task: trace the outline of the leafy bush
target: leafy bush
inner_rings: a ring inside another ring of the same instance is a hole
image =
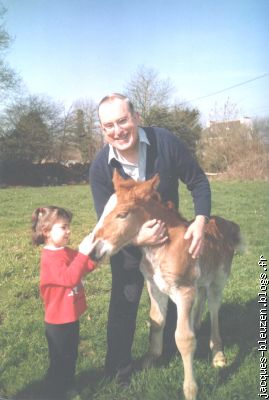
[[[34,164],[30,162],[24,161],[13,162],[13,161],[0,162],[0,184],[5,185],[44,186],[51,186],[74,183],[80,183],[88,181],[89,163],[80,163],[66,164],[55,162],[40,164]]]

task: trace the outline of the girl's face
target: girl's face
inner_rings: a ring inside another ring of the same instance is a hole
[[[53,224],[53,225],[50,231],[47,233],[46,238],[46,245],[51,246],[58,248],[59,247],[63,247],[67,245],[69,241],[70,235],[70,225],[68,221],[64,220],[60,220]]]

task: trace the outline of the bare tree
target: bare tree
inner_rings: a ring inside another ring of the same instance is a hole
[[[55,137],[54,138],[53,151],[52,149],[51,155],[52,159],[58,162],[63,162],[67,160],[68,160],[69,156],[68,157],[69,138],[72,131],[72,129],[70,133],[71,126],[72,116],[73,111],[72,106],[67,109],[64,108],[62,114],[61,112],[62,117],[60,118],[60,122],[57,136]]]
[[[160,108],[168,105],[171,96],[174,90],[173,86],[169,79],[164,80],[159,78],[158,72],[153,69],[141,66],[126,85],[126,94],[134,104],[135,108],[139,111],[141,118],[143,124],[148,124],[148,120],[150,112],[152,108]]]
[[[72,110],[69,121],[68,131],[69,133],[68,138],[69,144],[72,148],[78,150],[80,158],[83,162],[91,161],[94,157],[97,151],[101,145],[101,137],[97,123],[98,119],[97,114],[97,105],[93,100],[89,99],[81,99],[74,102],[72,106]]]
[[[240,111],[237,105],[238,104],[233,103],[229,97],[228,97],[224,104],[220,106],[218,103],[215,103],[214,109],[211,110],[210,115],[210,120],[213,121],[229,121],[233,120],[238,119],[238,115],[240,114]]]

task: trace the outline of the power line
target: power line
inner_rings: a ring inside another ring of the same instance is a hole
[[[254,108],[253,111],[254,112],[260,111],[258,112],[268,111],[269,109],[268,104],[267,106],[263,106]]]
[[[269,75],[269,72],[264,74],[248,80],[234,85],[226,88],[209,94],[196,98],[191,99],[183,102],[180,104],[184,105],[193,101],[195,101],[207,98],[224,92],[232,89],[249,83],[254,81],[265,77]]]
[[[262,107],[264,108],[260,108],[252,110],[250,113],[247,113],[249,117],[257,117],[257,114],[259,114],[261,119],[262,118],[264,117],[268,118],[268,114],[269,108],[267,107]]]

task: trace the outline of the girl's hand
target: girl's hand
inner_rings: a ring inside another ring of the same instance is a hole
[[[94,235],[95,234],[91,233],[85,237],[81,242],[79,246],[79,252],[85,255],[89,255],[93,249],[94,245],[93,246],[94,240]]]

